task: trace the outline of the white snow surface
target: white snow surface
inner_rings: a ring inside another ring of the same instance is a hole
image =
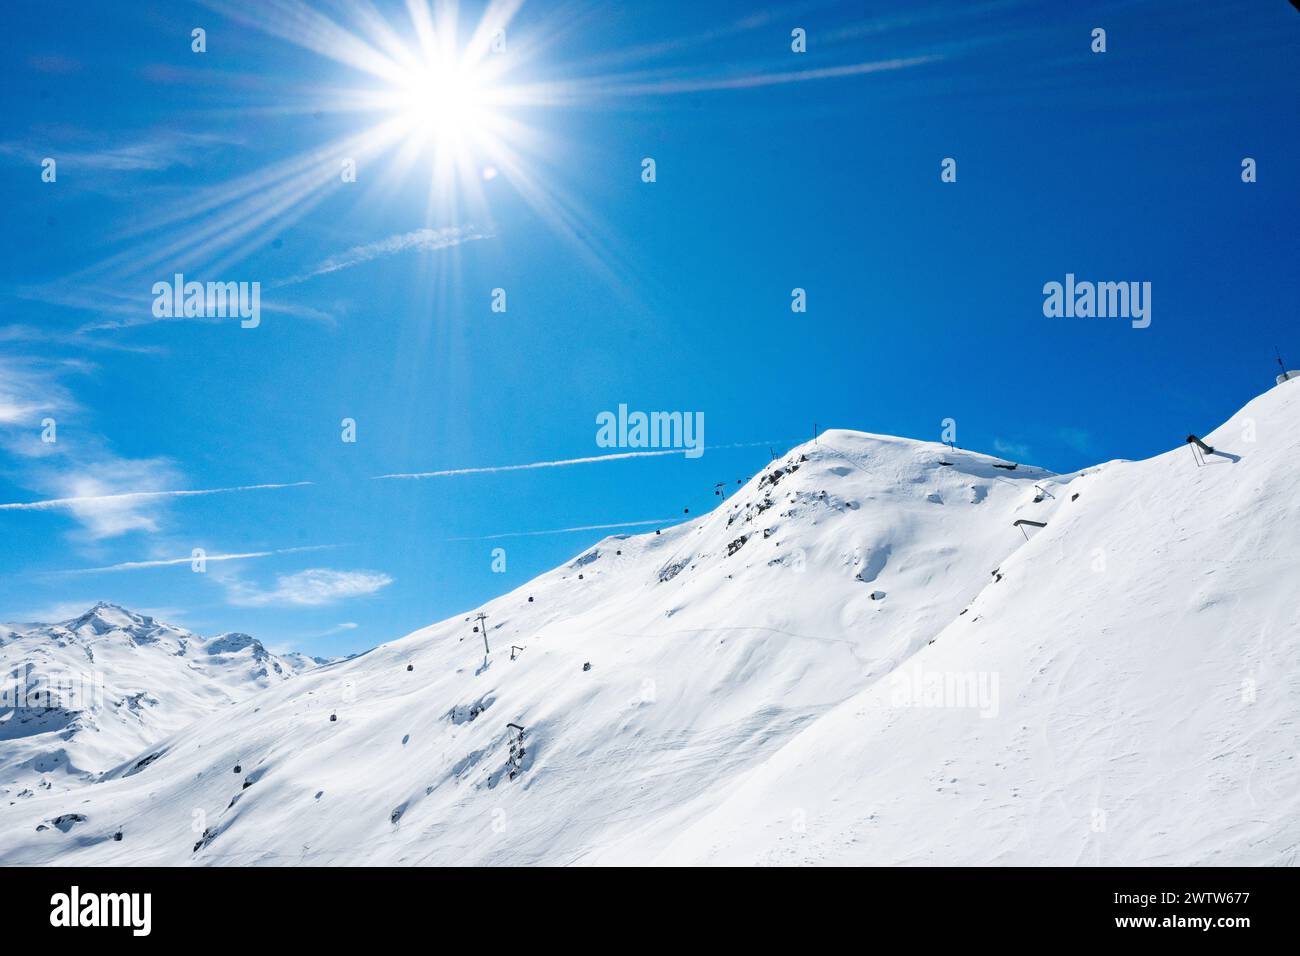
[[[1282,382],[1204,439],[1218,451],[1201,466],[1186,444],[1144,462],[1116,461],[1066,477],[933,443],[834,430],[776,460],[712,512],[660,533],[609,537],[566,564],[493,601],[364,654],[278,682],[131,755],[97,782],[69,793],[43,792],[0,808],[0,864],[1294,864],[1300,846],[1300,646],[1300,488],[1300,383]],[[511,764],[509,723],[524,727],[523,757]],[[488,656],[473,625],[479,610],[487,615]],[[46,822],[74,812],[85,819],[56,827]]]
[[[152,744],[200,718],[284,680],[311,664],[308,659],[287,660],[267,651],[260,642],[246,634],[226,633],[207,638],[105,602],[61,624],[0,625],[0,806],[46,791],[59,794],[81,786]]]

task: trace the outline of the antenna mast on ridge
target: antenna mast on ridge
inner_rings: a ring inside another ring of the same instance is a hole
[[[1275,345],[1275,353],[1281,372],[1277,377],[1277,385],[1285,381],[1298,377],[1298,373],[1288,370],[1283,360],[1280,355],[1280,351]]]

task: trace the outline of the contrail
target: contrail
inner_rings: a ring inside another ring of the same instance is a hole
[[[683,455],[690,449],[669,449],[663,450],[625,452],[594,456],[511,465],[452,469],[414,473],[397,473],[374,476],[376,480],[383,479],[415,479],[550,468],[625,459],[671,455]],[[750,442],[734,444],[709,446],[712,450],[766,446],[771,442]]]
[[[946,54],[926,54],[914,56],[854,63],[810,69],[716,77],[685,77],[678,79],[644,80],[621,79],[617,74],[601,78],[596,83],[596,96],[622,96],[688,94],[713,91],[738,90],[864,75],[901,70],[943,61]],[[528,102],[553,105],[580,101],[592,95],[587,90],[593,86],[593,78],[581,81],[541,84],[521,88],[517,97]]]
[[[272,483],[209,489],[133,492],[49,499],[27,502],[0,503],[0,510],[50,510],[98,503],[139,501],[160,498],[200,496],[248,491],[290,488],[315,485],[311,480],[288,483]],[[374,480],[385,479],[416,479],[541,469],[617,460],[672,455],[684,455],[691,449],[664,449],[658,450],[625,452],[594,456],[520,464],[452,469],[414,473],[397,473],[373,476]],[[715,450],[768,446],[770,441],[708,446]]]
[[[302,481],[293,483],[265,484],[209,489],[119,493],[115,494],[49,499],[31,502],[9,503],[0,503],[0,510],[44,510],[105,502],[144,500],[156,498],[198,496],[247,491],[298,487],[312,485],[311,481]]]
[[[390,256],[412,249],[435,251],[482,239],[494,238],[490,233],[482,232],[473,226],[459,227],[425,228],[392,236],[372,243],[356,246],[323,261],[309,271],[275,282],[274,288],[300,283],[317,276],[353,267],[376,259]]]
[[[178,558],[128,562],[121,563],[109,566],[68,570],[51,572],[57,574],[81,574],[130,570],[188,564],[199,559],[192,556]],[[277,555],[314,551],[334,548],[338,545],[316,545],[279,549],[257,552],[205,555],[200,559],[209,562],[251,559]]]
[[[572,527],[557,529],[503,533],[473,537],[457,537],[444,539],[449,542],[464,541],[477,541],[529,536],[540,536],[565,533],[650,525],[665,525],[670,523],[672,519],[652,519],[646,520]]]
[[[644,83],[612,84],[607,91],[622,94],[667,94],[742,89],[868,74],[902,69],[944,60],[943,55],[931,54],[902,58],[858,63],[804,70],[773,73],[762,73],[723,78],[668,80]]]

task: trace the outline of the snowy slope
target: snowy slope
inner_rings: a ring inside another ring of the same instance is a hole
[[[61,792],[84,783],[188,723],[283,680],[307,665],[306,661],[289,662],[268,652],[257,640],[245,634],[229,633],[207,638],[103,602],[74,619],[57,624],[9,625],[0,630],[0,680],[5,696],[0,699],[0,797],[6,804],[43,791]]]
[[[1297,491],[1287,469],[1296,459],[1300,387],[1288,382],[1255,401],[1209,439],[1239,457],[1197,467],[1186,447],[1143,463],[1116,462],[1066,478],[929,443],[839,431],[792,450],[709,514],[660,533],[608,538],[571,562],[488,604],[347,661],[312,670],[175,733],[72,796],[45,794],[0,809],[0,863],[243,863],[1034,862],[1286,862],[1297,840],[1295,613]],[[976,705],[951,693],[929,700],[924,675],[976,676]],[[511,761],[511,723],[524,726],[523,754]],[[899,693],[920,666],[918,700]],[[488,655],[472,617],[486,612]],[[56,828],[45,822],[72,812],[84,818]],[[1248,417],[1257,441],[1242,439]]]
[[[86,834],[125,825],[124,841],[98,845],[75,833],[35,832],[36,823],[71,809],[55,798],[0,814],[0,858],[7,862],[50,859],[64,850],[79,859],[157,861],[472,862],[581,860],[646,830],[666,840],[687,817],[689,803],[714,799],[809,722],[921,648],[976,595],[1019,534],[1009,526],[1015,515],[1037,512],[1034,469],[1002,470],[989,458],[935,444],[833,431],[779,460],[710,514],[659,534],[607,539],[574,561],[485,606],[491,650],[485,669],[482,641],[464,615],[347,661],[308,673],[176,735],[137,773],[135,758],[88,794]],[[504,780],[510,722],[526,727],[524,769],[516,781]],[[216,835],[197,853],[190,812],[201,807]]]
[[[1145,462],[1115,463],[1076,479],[1046,528],[1002,564],[1003,580],[991,585],[893,680],[873,684],[820,719],[654,857],[664,863],[829,863],[1294,865],[1300,857],[1300,498],[1294,471],[1300,458],[1300,383],[1288,382],[1255,400],[1205,440],[1221,454],[1199,467],[1186,446]],[[998,677],[997,715],[987,717],[954,692],[915,693],[912,687],[954,687],[981,673]]]

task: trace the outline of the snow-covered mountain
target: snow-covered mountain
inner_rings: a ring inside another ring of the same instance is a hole
[[[1213,455],[1183,445],[1145,462],[1113,462],[1066,477],[931,443],[833,430],[772,463],[708,515],[645,535],[609,537],[570,562],[483,606],[347,661],[310,671],[180,730],[73,795],[42,794],[0,809],[0,863],[310,864],[659,863],[1292,863],[1300,846],[1299,671],[1300,493],[1292,471],[1300,457],[1300,384],[1283,382],[1206,438]]]
[[[59,794],[80,786],[174,731],[313,665],[299,654],[292,660],[269,653],[260,642],[246,634],[226,633],[206,638],[111,604],[99,603],[76,618],[61,623],[0,626],[0,800],[6,805],[44,791]]]

